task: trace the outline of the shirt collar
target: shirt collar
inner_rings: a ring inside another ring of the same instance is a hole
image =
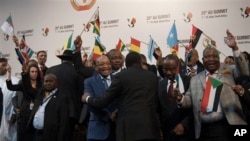
[[[196,65],[192,67],[187,66],[187,70],[191,70],[191,68],[194,68],[192,69],[197,70],[198,66]]]
[[[208,70],[205,70],[206,74],[207,77],[210,73]],[[211,75],[218,74],[218,70],[216,71]]]
[[[109,75],[106,77],[104,77],[108,80],[111,80],[111,76]],[[105,78],[99,74],[100,78],[103,79]]]

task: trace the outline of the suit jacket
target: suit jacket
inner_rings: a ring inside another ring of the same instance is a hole
[[[192,110],[182,109],[177,107],[177,104],[175,100],[172,104],[170,104],[168,103],[167,98],[168,93],[167,92],[167,88],[169,79],[165,77],[164,79],[160,80],[159,85],[159,98],[161,109],[160,119],[161,123],[161,128],[163,132],[164,139],[166,140],[170,140],[169,137],[172,136],[177,140],[177,137],[170,133],[170,129],[171,131],[177,124],[181,123],[185,128],[185,136],[180,136],[178,137],[183,139],[182,140],[186,139],[186,140],[190,139],[188,138],[189,134],[191,138],[192,129],[193,130],[191,126],[193,126],[191,111]],[[184,89],[186,92],[189,86],[190,77],[185,75],[180,74],[184,87]]]
[[[70,101],[69,102],[70,110],[69,117],[75,120],[75,122],[78,122],[79,120],[81,109],[81,97],[83,90],[82,83],[83,85],[83,78],[79,75],[76,73],[75,69],[71,63],[67,62],[64,62],[60,64],[52,67],[47,70],[46,72],[47,74],[52,73],[56,75],[57,76],[58,84],[58,89],[62,92],[59,94],[61,94],[69,98]]]
[[[111,127],[111,122],[109,119],[109,115],[114,111],[115,107],[110,105],[111,106],[102,109],[98,109],[91,107],[90,108],[90,116],[89,120],[88,127],[87,139],[92,139],[103,140],[107,139],[107,138],[109,135]],[[103,81],[100,76],[101,75],[97,74],[89,78],[84,81],[84,92],[87,92],[91,94],[91,96],[96,97],[102,97],[106,89],[105,88]]]
[[[194,120],[195,130],[195,134],[196,138],[199,138],[201,129],[201,114],[200,110],[201,104],[200,100],[201,101],[204,91],[205,87],[206,75],[206,71],[203,71],[191,78],[190,86],[184,97],[184,99],[181,106],[184,108],[191,107],[192,105],[193,110]],[[245,125],[248,123],[246,123],[241,104],[239,98],[231,88],[231,87],[225,84],[224,84],[221,90],[220,95],[220,100],[224,114],[227,120],[230,125]],[[227,73],[225,73],[225,70],[220,67],[218,70],[219,73],[217,74],[216,78],[222,82],[225,82],[229,84],[234,85],[235,84],[234,79],[234,75],[235,69],[238,69],[237,73],[238,71],[239,76],[245,75],[249,75],[249,72],[246,60],[245,59],[241,53],[239,56],[235,58],[236,62],[236,67],[233,67],[227,68]]]
[[[130,141],[146,139],[151,139],[160,140],[160,130],[157,110],[158,106],[157,99],[158,80],[157,76],[150,72],[146,70],[139,68],[134,67],[118,73],[115,77],[110,86],[106,91],[103,97],[96,98],[90,97],[87,104],[97,107],[103,107],[107,105],[117,98],[118,100],[118,110],[116,124],[116,135],[117,141]]]
[[[65,97],[57,90],[53,96],[51,98],[47,104],[45,108],[44,121],[43,137],[45,141],[68,141],[70,140],[68,136],[69,122],[69,116],[68,118],[69,110],[69,102],[67,98]],[[42,102],[45,95],[45,91],[41,91],[41,92],[35,100],[34,107],[31,113],[31,115],[28,123],[29,131],[33,132],[36,130],[33,126],[33,121],[34,117]]]
[[[203,71],[192,78],[190,83],[190,87],[186,94],[185,93],[183,104],[182,102],[182,107],[190,107],[192,103],[194,118],[195,130],[196,138],[199,138],[201,126],[201,111],[200,113],[201,101],[204,92],[206,76],[206,71]],[[230,125],[245,125],[246,123],[243,113],[241,104],[238,97],[231,88],[231,87],[225,84],[224,84],[221,91],[220,96],[220,100],[223,110],[224,113],[227,120]],[[218,74],[216,78],[221,81],[224,82],[228,83],[232,85],[234,84],[234,80],[229,76],[226,76],[222,74]]]

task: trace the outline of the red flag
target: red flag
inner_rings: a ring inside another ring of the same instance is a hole
[[[201,35],[203,32],[198,28],[193,25],[192,26],[192,33],[191,37],[190,44],[191,47],[189,48],[195,48],[199,40]]]
[[[134,51],[135,52],[140,53],[140,43],[142,43],[138,40],[131,37],[130,51]]]

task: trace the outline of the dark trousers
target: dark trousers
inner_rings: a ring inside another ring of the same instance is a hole
[[[39,130],[35,129],[35,131],[33,141],[44,141],[43,136],[43,130]]]
[[[201,128],[200,139],[199,137],[198,141],[231,141],[230,138],[230,130],[228,122],[227,122],[226,119],[220,121],[209,123],[202,123]]]

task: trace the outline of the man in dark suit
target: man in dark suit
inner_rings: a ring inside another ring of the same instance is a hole
[[[185,65],[181,66],[180,73],[183,74],[187,75],[187,76],[191,77],[195,75],[204,70],[204,68],[203,64],[199,61],[199,57],[198,52],[196,49],[192,49],[186,57],[185,61]]]
[[[37,55],[36,59],[37,57],[38,66],[40,70],[40,76],[43,78],[46,73],[46,71],[48,68],[45,63],[46,63],[47,59],[47,52],[45,50],[42,50],[38,51],[36,55]]]
[[[114,75],[124,70],[124,66],[123,68],[124,62],[124,57],[120,51],[115,49],[111,49],[107,54],[107,56],[109,59],[111,64],[112,70],[112,74]]]
[[[87,137],[88,141],[114,141],[115,139],[115,132],[114,123],[115,121],[112,112],[114,112],[115,108],[116,108],[114,104],[112,106],[112,104],[102,109],[90,108],[90,116],[88,124]],[[84,93],[88,93],[92,95],[90,96],[97,97],[102,97],[105,91],[111,83],[113,77],[111,74],[111,65],[109,60],[107,56],[103,55],[99,57],[98,57],[95,62],[96,66],[96,71],[97,73],[93,76],[89,78],[84,81]]]
[[[165,77],[159,81],[159,99],[161,107],[160,122],[161,120],[161,127],[164,141],[186,141],[194,139],[192,136],[193,134],[191,114],[189,115],[191,112],[191,110],[181,109],[177,107],[177,103],[174,99],[173,94],[170,90],[177,87],[181,89],[182,89],[183,94],[188,89],[189,85],[190,77],[184,74],[180,74],[177,72],[179,64],[179,59],[176,55],[172,54],[170,54],[163,58],[163,71],[165,75]]]
[[[184,94],[186,95],[181,95],[177,88],[174,92],[180,107],[185,108],[193,108],[193,112],[195,129],[195,137],[200,141],[206,141],[210,140],[217,141],[230,141],[230,129],[229,125],[246,125],[246,123],[241,104],[239,98],[235,93],[231,87],[231,85],[234,85],[233,70],[228,70],[227,69],[228,73],[224,73],[220,71],[220,58],[218,52],[215,48],[205,48],[203,52],[203,58],[202,58],[205,70],[196,75],[192,78],[190,82],[190,86],[189,90]],[[238,47],[235,40],[234,36],[227,30],[227,38],[226,42],[229,47],[233,50],[236,60],[237,68],[239,68],[241,75],[249,75],[248,68],[246,61],[242,54],[238,52]],[[222,85],[212,86],[211,77],[223,83]]]
[[[55,75],[53,74],[47,74],[44,78],[44,90],[42,90],[36,98],[35,100],[34,107],[31,113],[31,116],[28,123],[29,131],[34,132],[33,141],[70,141],[70,139],[68,135],[68,131],[69,125],[68,126],[69,115],[68,117],[69,111],[69,103],[67,97],[66,97],[60,93],[60,92],[57,88],[57,79]]]
[[[126,57],[125,61],[127,70],[121,72],[116,75],[110,86],[106,91],[102,97],[95,98],[90,95],[85,93],[82,97],[82,101],[87,103],[92,106],[99,108],[104,107],[116,99],[118,100],[118,110],[116,122],[116,137],[117,141],[141,141],[145,140],[150,141],[156,141],[160,140],[160,129],[157,110],[158,108],[158,100],[157,96],[158,82],[158,78],[152,73],[146,70],[142,70],[142,63],[141,58],[139,54],[135,52],[130,52]]]
[[[65,50],[62,55],[56,56],[61,59],[62,63],[58,65],[50,67],[46,72],[47,73],[51,73],[56,75],[58,82],[58,88],[61,92],[60,94],[65,96],[68,97],[69,101],[70,111],[69,110],[70,126],[70,133],[67,134],[69,134],[73,137],[73,132],[75,127],[78,123],[80,115],[81,109],[81,97],[83,90],[82,84],[83,82],[83,78],[78,74],[77,73],[74,67],[72,62],[73,60],[73,52],[70,50]]]

